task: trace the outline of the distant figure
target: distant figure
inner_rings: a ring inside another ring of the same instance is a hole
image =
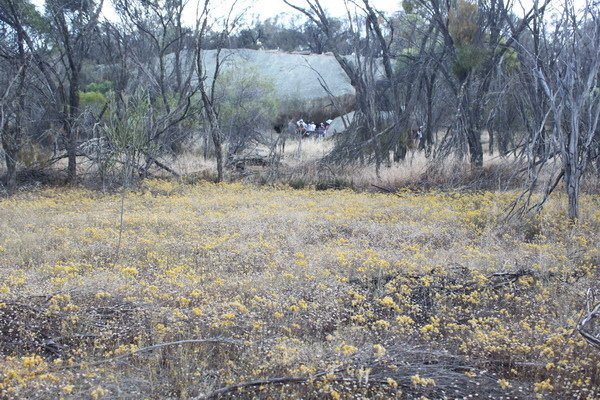
[[[302,137],[306,136],[307,128],[307,126],[303,119],[301,119],[296,122],[297,129],[297,133],[301,135]]]
[[[416,132],[416,148],[417,150],[421,148],[421,144],[423,139],[423,126],[419,126],[418,130]]]
[[[317,138],[324,138],[326,130],[325,124],[323,123],[321,123],[317,129],[316,131],[317,133]]]

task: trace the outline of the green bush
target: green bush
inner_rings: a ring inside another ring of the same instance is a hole
[[[288,181],[288,185],[292,188],[297,190],[302,189],[304,189],[306,186],[306,181],[305,179],[301,177],[296,177],[298,178],[293,178]]]
[[[97,83],[92,83],[86,86],[85,91],[86,92],[98,92],[104,95],[113,90],[113,86],[114,86],[112,81],[105,80]]]
[[[472,45],[465,45],[458,48],[456,52],[456,61],[453,66],[453,73],[462,81],[466,78],[468,74],[482,64],[485,58],[485,50]]]
[[[80,105],[82,108],[93,107],[102,107],[105,103],[106,105],[107,99],[102,92],[91,91],[89,92],[80,92]]]
[[[353,189],[353,182],[342,178],[334,178],[330,179],[319,180],[315,185],[315,189],[320,191],[325,190],[332,190]]]

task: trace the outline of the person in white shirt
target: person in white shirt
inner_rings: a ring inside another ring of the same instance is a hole
[[[304,119],[301,119],[296,122],[297,128],[297,133],[298,133],[302,136],[304,136],[306,133],[306,123],[302,120]]]

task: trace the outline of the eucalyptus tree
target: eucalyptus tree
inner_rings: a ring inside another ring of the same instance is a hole
[[[540,183],[545,181],[543,198],[534,204],[533,209],[542,206],[550,193],[563,181],[568,199],[568,215],[572,220],[579,216],[579,198],[581,181],[595,158],[600,154],[600,9],[597,2],[590,2],[578,10],[572,2],[566,1],[561,5],[554,21],[548,21],[542,14],[530,24],[531,40],[523,42],[520,48],[521,57],[528,67],[529,72],[522,77],[526,102],[523,116],[527,123],[529,136],[526,151],[529,168],[529,187],[526,205],[529,206],[533,191]],[[549,173],[550,178],[543,179]]]
[[[448,102],[456,107],[451,123],[451,134],[442,145],[442,155],[447,155],[451,153],[468,154],[471,164],[477,168],[483,165],[482,133],[486,120],[486,108],[491,98],[490,90],[496,70],[525,31],[529,23],[550,2],[547,0],[525,13],[524,17],[516,19],[512,13],[513,2],[501,0],[459,0],[455,1],[433,0],[413,0],[412,3],[421,10],[440,32],[444,44],[446,61],[438,64],[448,86],[453,94],[453,100]]]
[[[357,109],[350,132],[331,154],[336,158],[340,156],[345,160],[364,159],[365,156],[374,161],[377,173],[381,165],[389,156],[389,151],[393,149],[404,154],[406,150],[406,133],[401,127],[406,115],[401,104],[399,83],[395,75],[392,45],[394,38],[394,31],[389,19],[371,5],[368,0],[346,3],[347,19],[347,32],[342,36],[349,39],[354,54],[347,56],[340,45],[347,41],[340,41],[340,33],[335,27],[334,21],[328,14],[319,0],[309,0],[301,1],[282,0],[288,5],[306,16],[323,34],[327,46],[355,89]],[[377,93],[378,81],[383,81],[379,86],[384,93]],[[382,110],[382,95],[385,99],[386,109]]]
[[[39,16],[35,8],[31,3],[25,1],[3,0],[0,3],[0,69],[2,73],[0,79],[0,136],[7,171],[5,183],[10,191],[14,188],[16,181],[16,170],[18,153],[24,141],[26,120],[27,96],[29,70],[31,66],[31,54],[25,41],[25,32],[26,26],[30,25],[35,18]]]
[[[68,162],[67,172],[69,182],[75,181],[77,173],[77,149],[79,144],[80,134],[78,123],[80,112],[81,70],[90,48],[92,34],[98,23],[104,0],[45,0],[45,15],[49,24],[48,34],[50,47],[46,56],[51,60],[41,61],[46,65],[40,68],[49,84],[54,87],[59,106],[57,113],[65,138]],[[39,53],[42,49],[35,48],[31,50]],[[58,60],[58,65],[52,63],[53,59]]]
[[[203,126],[206,133],[211,139],[215,152],[217,167],[217,181],[221,182],[224,178],[225,157],[224,152],[225,147],[226,133],[222,126],[221,109],[220,104],[222,100],[219,95],[218,85],[222,75],[225,63],[233,54],[229,51],[223,51],[227,46],[232,33],[239,25],[244,13],[238,11],[237,0],[233,3],[224,16],[219,18],[214,17],[211,8],[214,4],[209,0],[203,0],[198,9],[196,24],[195,63],[197,76],[196,89],[199,95],[202,108],[200,114],[203,120]],[[214,34],[213,43],[214,52],[209,59],[207,50],[207,40],[211,29]]]
[[[398,13],[394,16],[396,33],[396,40],[391,44],[395,47],[396,63],[396,76],[403,101],[405,114],[409,115],[407,128],[413,129],[419,126],[423,126],[423,139],[419,144],[427,156],[431,155],[434,147],[435,135],[444,119],[448,117],[448,108],[444,103],[448,96],[447,89],[443,82],[443,71],[440,67],[445,61],[447,50],[443,44],[439,29],[427,19],[425,15],[417,9],[410,8],[406,2],[404,13]]]
[[[132,67],[127,71],[128,91],[137,96],[146,95],[148,106],[145,129],[145,158],[144,165],[140,166],[143,174],[147,174],[149,168],[153,165],[172,171],[156,159],[168,148],[176,142],[184,140],[190,132],[183,127],[184,122],[189,120],[193,109],[193,97],[196,92],[194,83],[195,69],[195,47],[188,43],[194,34],[183,22],[187,0],[115,0],[114,5],[121,20],[120,24],[113,25],[114,48],[119,50],[120,65]]]
[[[272,125],[279,105],[275,96],[275,89],[272,82],[255,68],[241,67],[234,68],[230,67],[221,76],[216,87],[217,95],[220,100],[219,109],[220,125],[228,145],[227,155],[228,159],[239,155],[250,148],[264,145],[270,148],[274,146],[272,135],[265,131],[263,127]]]

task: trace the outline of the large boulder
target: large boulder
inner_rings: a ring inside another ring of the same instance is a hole
[[[353,120],[355,112],[352,111],[347,114],[343,115],[337,117],[332,120],[329,127],[327,131],[327,136],[333,135],[337,133],[343,133],[351,123]]]
[[[256,70],[273,83],[278,101],[280,105],[278,115],[274,118],[276,127],[286,126],[288,121],[302,118],[306,121],[314,121],[318,123],[347,113],[354,109],[355,99],[355,92],[347,76],[332,55],[324,54],[306,54],[244,49],[224,49],[221,53],[221,59],[225,61],[223,69],[249,68]],[[207,76],[213,76],[216,56],[216,50],[208,50],[204,53]]]

